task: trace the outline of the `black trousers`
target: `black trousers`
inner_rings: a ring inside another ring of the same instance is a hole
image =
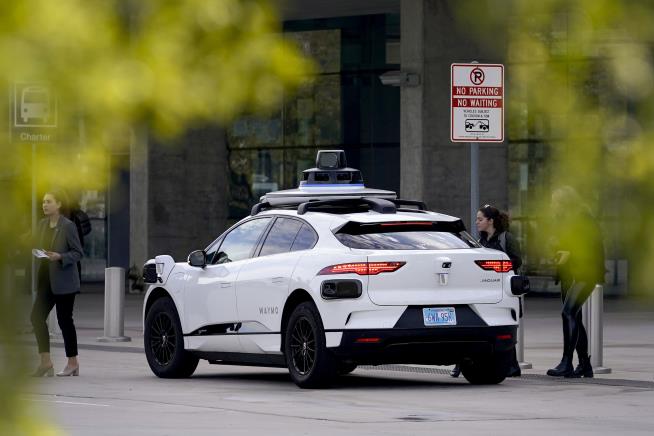
[[[31,321],[37,341],[39,353],[50,353],[50,342],[48,326],[46,320],[53,307],[56,307],[56,311],[58,322],[62,332],[65,346],[66,357],[74,357],[78,355],[77,338],[75,326],[73,320],[73,310],[76,293],[71,294],[59,295],[53,294],[49,286],[40,286],[32,309],[31,317]]]
[[[586,331],[582,321],[582,315],[581,308],[593,291],[595,284],[586,282],[578,282],[574,281],[566,287],[562,286],[562,291],[561,296],[563,305],[562,310],[564,348],[563,355],[572,358],[575,348],[580,359],[588,357],[588,340]]]

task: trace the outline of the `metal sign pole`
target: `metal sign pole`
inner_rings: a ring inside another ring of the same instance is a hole
[[[470,145],[470,221],[470,231],[476,240],[479,238],[478,232],[475,224],[476,222],[476,213],[479,206],[479,144],[476,142],[471,142]]]
[[[31,152],[32,160],[31,165],[32,169],[31,182],[31,236],[33,241],[35,240],[37,228],[36,196],[36,145],[34,142],[32,145],[32,154]],[[32,302],[34,302],[36,295],[36,260],[34,256],[31,256],[31,288]]]
[[[37,168],[36,164],[37,156],[37,147],[36,143],[32,143],[32,181],[31,192],[32,214],[32,240],[35,240],[37,229],[37,224],[38,220],[37,215],[37,204],[38,200],[37,195]],[[53,309],[48,316],[47,321],[50,338],[57,338],[61,336],[60,328],[59,328],[55,310]],[[32,275],[31,279],[32,289],[32,301],[36,300],[37,288],[37,276],[38,270],[36,257],[32,256]],[[36,247],[40,249],[45,247]]]

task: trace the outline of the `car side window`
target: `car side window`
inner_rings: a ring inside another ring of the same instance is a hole
[[[317,235],[313,229],[307,224],[303,224],[294,241],[290,251],[297,251],[301,250],[310,249],[315,245],[318,239]]]
[[[218,241],[214,241],[209,247],[205,249],[206,257],[206,261],[209,265],[213,263],[213,258],[215,254],[220,246],[221,242],[219,239]]]
[[[214,257],[212,263],[217,264],[236,261],[246,259],[250,257],[257,242],[270,221],[271,217],[265,217],[251,220],[244,223],[230,231],[224,238],[219,250]]]
[[[261,250],[260,256],[263,256],[289,252],[298,233],[298,232],[303,225],[299,220],[284,218],[277,218],[266,238]]]

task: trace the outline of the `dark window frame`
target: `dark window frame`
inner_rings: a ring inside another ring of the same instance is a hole
[[[313,233],[315,237],[315,241],[312,247],[305,250],[310,250],[314,248],[317,244],[319,240],[319,236],[315,229],[306,221],[300,218],[294,216],[284,215],[273,215],[274,219],[270,226],[266,229],[264,237],[261,238],[258,244],[257,248],[253,257],[255,258],[271,256],[278,254],[285,254],[283,253],[278,253],[266,255],[261,256],[261,250],[266,239],[267,239],[268,235],[277,219],[291,219],[299,222],[303,225],[306,225]],[[295,252],[290,250],[285,253],[290,253]],[[295,241],[295,238],[291,245],[291,249]],[[299,231],[298,229],[298,235],[302,228],[301,226]],[[303,250],[295,250],[298,251],[305,251]],[[297,239],[297,233],[296,236]]]
[[[214,262],[214,258],[216,254],[221,252],[222,246],[226,238],[230,233],[243,225],[255,220],[264,219],[268,220],[269,222],[255,243],[247,258],[241,259],[235,262],[243,260],[251,259],[258,256],[255,255],[260,247],[260,244],[264,235],[267,235],[273,222],[275,221],[274,217],[268,216],[257,216],[235,224],[228,229],[205,249],[205,253],[216,244],[219,244],[211,259],[207,259],[207,265],[220,265]]]

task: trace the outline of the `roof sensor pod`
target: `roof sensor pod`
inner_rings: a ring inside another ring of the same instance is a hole
[[[300,188],[305,187],[319,185],[355,185],[363,187],[363,179],[360,171],[356,169],[347,167],[347,162],[344,150],[321,150],[317,152],[316,163],[316,167],[303,171],[303,179],[300,184]]]

